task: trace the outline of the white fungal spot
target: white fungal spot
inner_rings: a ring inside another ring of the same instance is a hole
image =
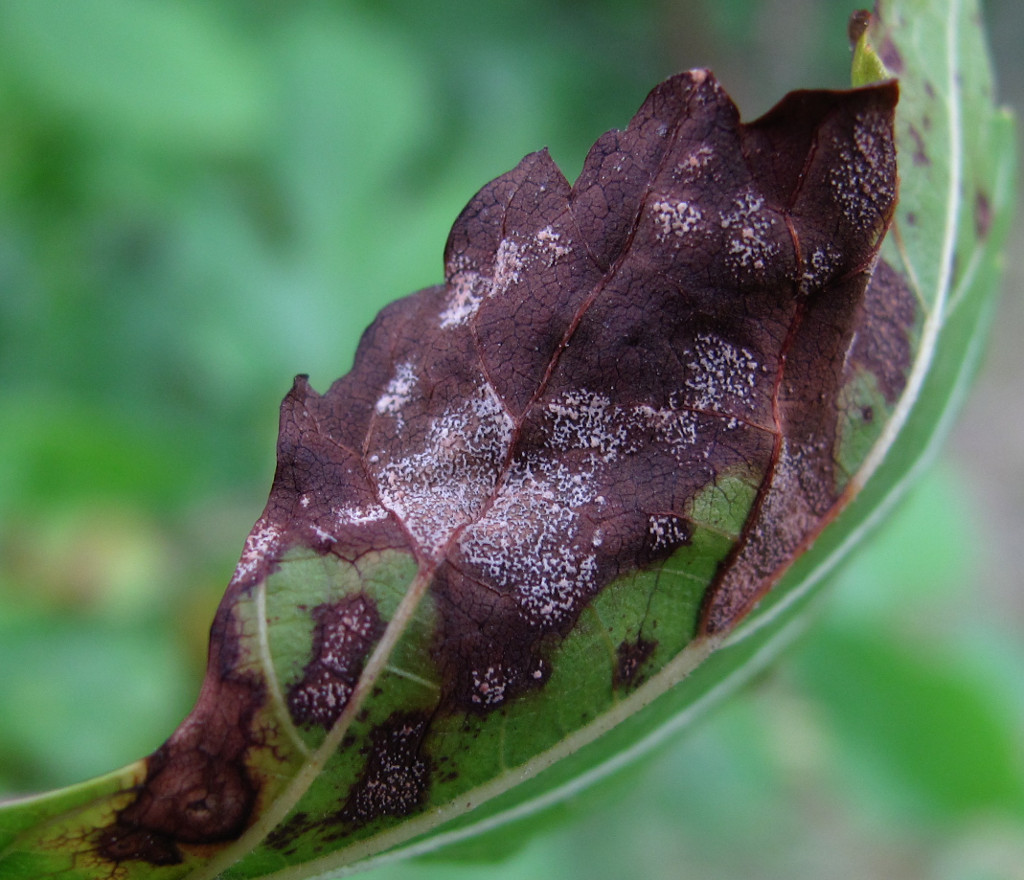
[[[571,613],[581,599],[594,591],[596,583],[596,559],[590,548],[581,545],[579,508],[593,500],[594,474],[593,470],[572,471],[556,460],[546,456],[534,456],[515,461],[486,513],[460,533],[459,547],[465,560],[479,569],[488,581],[500,589],[512,591],[524,617],[551,626]]]
[[[648,527],[648,534],[652,541],[653,550],[671,549],[685,542],[688,536],[684,522],[677,516],[670,514],[657,514],[649,516]]]
[[[725,261],[734,269],[762,271],[778,253],[778,246],[770,240],[772,225],[771,216],[764,209],[764,198],[749,190],[734,199],[732,210],[722,215],[721,225],[729,234],[726,246]]]
[[[679,408],[677,400],[671,400],[672,406],[655,410],[647,408],[647,419],[650,425],[655,428],[658,443],[669,450],[675,459],[682,464],[690,461],[692,450],[698,439],[698,418],[696,413],[689,409]]]
[[[684,385],[695,394],[694,405],[705,410],[721,411],[734,401],[747,401],[754,387],[759,366],[752,352],[744,348],[739,348],[715,336],[701,334],[696,337],[693,349],[685,353],[693,359],[686,364],[692,371]]]
[[[836,270],[842,256],[835,247],[828,243],[823,247],[818,247],[813,250],[806,262],[802,280],[806,289],[812,289],[820,287],[826,283]]]
[[[524,266],[524,252],[522,246],[511,238],[506,238],[501,241],[496,252],[490,296],[500,295],[507,291],[510,286],[520,281],[520,273]]]
[[[473,693],[471,697],[472,702],[486,706],[499,704],[504,700],[506,688],[508,684],[504,670],[499,663],[497,667],[489,666],[483,671],[473,669],[471,674],[473,681]]]
[[[448,295],[445,306],[441,313],[441,329],[448,329],[463,325],[473,317],[486,299],[505,293],[511,285],[518,283],[526,263],[525,248],[512,238],[505,238],[498,246],[491,275],[487,276],[468,265],[458,266],[450,275],[448,285]],[[552,242],[548,241],[544,245],[549,248]]]
[[[471,319],[476,313],[480,305],[491,289],[491,280],[477,272],[467,269],[456,273],[450,278],[448,286],[448,296],[445,307],[441,313],[441,329],[448,329],[462,325]]]
[[[337,536],[328,532],[319,526],[314,524],[312,528],[317,537],[322,543],[333,544],[337,542]]]
[[[650,210],[657,228],[657,237],[659,241],[663,241],[671,235],[681,238],[685,238],[697,229],[702,219],[702,213],[699,208],[688,202],[664,197],[650,204]]]
[[[377,505],[372,505],[366,508],[362,508],[349,506],[331,509],[339,525],[361,525],[383,521],[388,518],[389,513],[384,507]]]
[[[675,170],[675,177],[682,182],[688,182],[696,178],[711,161],[714,155],[713,149],[705,144],[690,152],[677,163]]]
[[[407,361],[398,365],[384,392],[376,402],[375,409],[378,414],[400,416],[402,410],[408,401],[418,381],[413,365]]]
[[[539,231],[536,236],[539,245],[550,253],[553,260],[563,257],[569,253],[570,249],[561,243],[562,237],[561,233],[556,231],[550,224]]]
[[[555,419],[549,439],[556,450],[565,451],[576,449],[592,450],[601,455],[605,461],[611,461],[621,452],[635,451],[631,448],[626,448],[629,423],[625,413],[612,405],[607,396],[585,390],[567,391],[556,400],[548,404],[546,410]]]
[[[237,565],[231,581],[232,585],[245,581],[256,575],[262,564],[266,562],[269,557],[278,551],[281,539],[281,533],[278,527],[261,518],[256,524],[246,539],[241,557]]]
[[[887,161],[891,150],[886,123],[876,116],[857,119],[854,129],[852,150],[845,139],[837,138],[835,143],[839,160],[830,171],[829,182],[835,198],[847,220],[858,228],[866,229],[880,220],[879,205],[891,202],[895,196]]]
[[[513,423],[489,384],[484,383],[473,396],[448,408],[432,421],[421,449],[398,457],[378,468],[376,475],[379,495],[384,506],[403,522],[424,553],[437,557],[455,529],[475,518],[494,489],[497,476],[506,456],[513,432]]]

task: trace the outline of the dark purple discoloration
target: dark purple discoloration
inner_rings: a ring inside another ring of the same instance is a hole
[[[238,633],[229,607],[222,605],[211,632],[210,670],[195,708],[172,737],[147,760],[147,774],[133,802],[118,813],[114,824],[98,832],[97,853],[112,861],[142,860],[157,865],[175,864],[182,859],[178,844],[206,844],[236,839],[248,824],[257,794],[257,784],[251,777],[245,762],[246,750],[255,743],[250,722],[263,701],[262,684],[234,671],[237,659]]]
[[[976,193],[974,207],[975,229],[978,239],[985,239],[990,231],[992,222],[992,211],[991,202],[986,194],[980,190]]]
[[[384,630],[384,625],[372,600],[363,594],[354,594],[335,603],[319,605],[311,611],[315,624],[313,639],[313,658],[305,668],[303,678],[288,690],[288,706],[294,721],[299,724],[312,723],[328,729],[334,724],[352,694],[370,651]]]
[[[430,761],[421,753],[421,745],[427,729],[428,719],[424,716],[411,713],[396,713],[371,733],[371,749],[363,775],[350,792],[336,819],[346,826],[360,826],[383,816],[400,817],[408,814],[421,804],[425,796],[429,780]]]
[[[445,282],[386,307],[362,338],[352,371],[319,395],[301,375],[282,404],[277,470],[268,506],[249,539],[214,632],[207,682],[193,715],[149,761],[147,780],[97,845],[106,858],[168,864],[182,858],[180,846],[236,839],[249,822],[259,792],[245,762],[263,686],[236,671],[232,602],[253,590],[290,548],[305,547],[355,564],[366,553],[391,549],[408,553],[429,578],[437,622],[431,649],[440,680],[437,711],[491,712],[549,680],[551,650],[572,630],[589,601],[614,579],[667,559],[693,536],[693,500],[724,474],[741,473],[761,486],[738,541],[706,594],[699,635],[727,631],[746,613],[838,506],[843,491],[835,471],[838,395],[852,368],[872,372],[890,401],[902,390],[915,312],[899,277],[884,266],[871,276],[896,200],[893,82],[848,92],[796,92],[749,125],[708,71],[679,74],[653,90],[626,130],[606,132],[594,145],[572,187],[544,151],[533,154],[479,192],[457,219],[445,249]],[[286,698],[293,721],[330,727],[349,699],[384,625],[368,597],[358,594],[316,608],[312,657]],[[382,817],[404,817],[424,803],[432,764],[422,749],[429,716],[398,712],[372,732],[364,772],[329,823],[342,834]],[[655,643],[641,639],[620,645],[614,687],[635,686]],[[307,832],[318,818],[306,817],[293,830]]]
[[[911,125],[907,129],[913,141],[913,148],[912,159],[915,165],[920,166],[926,166],[931,164],[931,161],[927,154],[924,138],[915,126]]]
[[[640,638],[633,641],[624,641],[618,645],[614,684],[616,688],[626,688],[634,686],[637,682],[638,674],[643,664],[651,655],[657,646],[657,642]]]

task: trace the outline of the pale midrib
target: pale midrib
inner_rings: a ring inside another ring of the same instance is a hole
[[[310,756],[310,748],[303,740],[292,723],[280,686],[269,645],[269,626],[267,618],[266,601],[267,578],[264,578],[257,587],[256,605],[260,659],[274,713],[286,731],[292,744],[305,759]]]
[[[541,772],[594,741],[603,734],[640,710],[684,679],[721,645],[718,638],[704,638],[693,641],[646,683],[585,727],[579,729],[546,751],[484,784],[461,794],[450,803],[437,807],[392,829],[353,844],[321,859],[298,864],[266,876],[264,880],[302,880],[329,872],[336,877],[353,871],[338,871],[343,867],[359,865],[358,870],[364,870],[370,857],[421,835],[477,807]],[[709,705],[722,697],[753,671],[746,664],[724,679],[667,724],[661,725],[641,741],[578,777],[538,797],[469,826],[402,849],[401,856],[420,854],[524,817],[591,785],[623,766],[635,760],[682,727]],[[389,852],[380,858],[388,860],[397,856]],[[782,636],[782,632],[772,640],[773,646]]]
[[[306,759],[282,793],[271,802],[257,821],[238,838],[189,875],[190,880],[214,880],[218,875],[253,851],[287,816],[319,776],[327,762],[336,751],[367,696],[386,667],[395,647],[411,621],[431,580],[430,571],[421,565],[369,659],[347,704],[319,747]]]
[[[691,704],[632,745],[576,777],[532,799],[462,828],[442,833],[406,846],[400,845],[466,812],[466,803],[477,806],[528,778],[532,778],[558,761],[593,741],[620,721],[634,713],[683,679],[718,648],[718,640],[707,639],[691,644],[667,667],[600,720],[577,732],[553,748],[486,785],[468,792],[453,804],[406,823],[400,827],[318,860],[297,865],[268,876],[264,880],[324,880],[328,877],[342,877],[398,860],[425,854],[446,846],[496,829],[545,809],[581,792],[636,761],[685,728],[697,718],[744,683],[784,648],[803,626],[802,621],[793,621],[769,639],[746,663],[734,670]]]

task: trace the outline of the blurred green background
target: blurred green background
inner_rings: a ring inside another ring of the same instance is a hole
[[[811,0],[706,0],[639,4],[615,0],[506,0],[485,4],[384,0],[344,3],[224,2],[159,4],[110,0],[70,3],[13,1],[0,6],[0,794],[61,786],[113,768],[156,748],[189,709],[203,670],[207,624],[272,480],[278,404],[295,373],[307,372],[320,390],[349,368],[357,337],[383,303],[441,278],[441,252],[451,222],[476,189],[545,144],[571,179],[599,133],[625,124],[653,84],[680,68],[711,66],[749,118],[765,110],[788,88],[847,84],[846,18],[854,6]],[[1024,596],[1019,587],[1024,511],[1024,416],[1021,409],[1024,241],[1017,232],[988,365],[943,460],[877,538],[849,564],[806,635],[771,671],[687,735],[610,786],[564,805],[569,820],[528,840],[511,859],[482,868],[421,861],[377,870],[376,878],[492,877],[921,878],[980,880],[1024,877]],[[1022,106],[1024,4],[1000,0],[986,6],[1003,99]]]

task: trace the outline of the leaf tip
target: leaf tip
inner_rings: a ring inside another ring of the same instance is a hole
[[[881,81],[894,78],[894,74],[886,65],[881,56],[872,43],[870,37],[871,28],[877,21],[877,17],[867,10],[858,10],[851,15],[848,26],[848,32],[853,52],[851,79],[853,87],[868,85]]]

